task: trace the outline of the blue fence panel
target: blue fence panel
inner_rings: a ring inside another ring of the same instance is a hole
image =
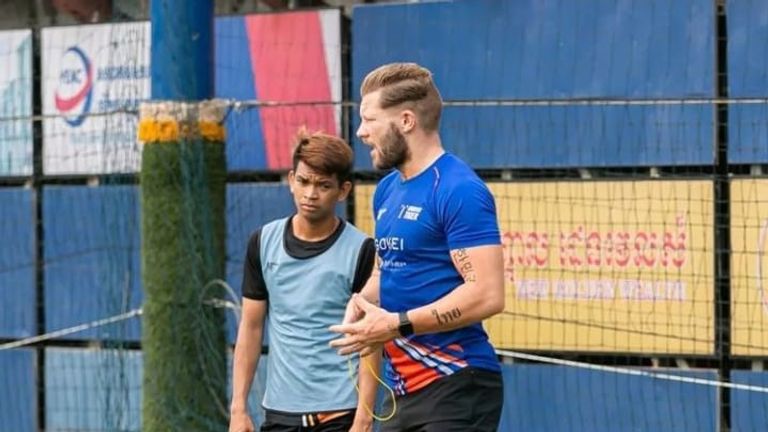
[[[728,47],[728,76],[729,96],[733,98],[768,98],[768,54],[765,49],[765,43],[768,38],[768,8],[763,0],[735,0],[726,2],[727,11]],[[768,162],[768,106],[761,104],[735,104],[729,106],[729,142],[729,162],[755,164]]]
[[[651,378],[588,370],[571,367],[530,365],[503,365],[505,401],[499,431],[587,431],[591,432],[652,431],[715,431],[716,393],[714,387]],[[715,372],[666,372],[683,376],[710,379],[715,379]]]
[[[731,414],[733,431],[760,431],[765,430],[768,419],[768,394],[752,391],[735,389],[731,390],[732,398],[731,397],[732,405]],[[764,388],[768,388],[768,372],[762,372],[742,371],[737,370],[732,372],[731,376],[732,382],[739,384],[745,384]]]
[[[96,350],[49,348],[46,350],[45,373],[45,402],[47,430],[102,430],[139,431],[141,427],[141,399],[142,355],[139,351]]]
[[[33,431],[38,430],[37,424],[36,373],[36,355],[33,349],[13,349],[11,350],[0,350],[0,400],[0,420],[2,424],[2,430],[13,431]]]
[[[494,101],[589,98],[652,99],[714,96],[714,9],[708,0],[663,1],[651,0],[595,1],[588,6],[568,0],[502,2],[490,0],[463,1],[392,5],[374,5],[355,8],[352,24],[352,94],[359,98],[358,89],[366,73],[383,63],[413,60],[431,69],[445,101],[482,101],[481,106],[456,106],[446,109],[441,129],[445,146],[477,168],[666,165],[704,164],[713,162],[713,107],[709,105],[586,105],[555,108],[548,106],[494,106]],[[356,141],[357,168],[370,169],[368,151]],[[356,129],[360,119],[355,114],[353,124]]]
[[[704,149],[694,143],[712,143],[712,124],[701,119],[712,115],[711,107],[702,105],[696,106],[664,105],[660,106],[628,106],[600,108],[586,106],[530,107],[480,107],[469,109],[461,107],[448,107],[444,110],[442,127],[443,143],[447,150],[459,155],[476,168],[599,167],[673,165],[692,165],[710,162],[702,159]],[[357,151],[358,164],[363,157],[369,162],[368,152]]]
[[[45,311],[47,332],[110,317],[140,307],[142,302],[140,263],[140,227],[138,195],[136,186],[76,187],[46,187],[43,191],[44,248],[45,264]],[[117,323],[83,331],[65,337],[71,339],[94,338],[136,340],[140,339],[140,321],[138,317]]]
[[[46,350],[45,376],[46,414],[47,430],[105,430],[138,431],[141,427],[141,405],[143,354],[139,351],[102,349],[98,350],[50,348]],[[27,403],[34,414],[34,382],[26,383],[27,375],[33,379],[34,364],[31,359],[22,374],[20,368],[7,369],[18,374],[10,382],[19,384],[21,393],[14,393],[13,403],[0,403],[0,415],[7,409],[21,412],[20,405]],[[261,402],[264,394],[268,356],[264,355],[261,359],[248,399],[248,403],[252,417],[257,426],[264,420]],[[231,394],[231,352],[228,356],[228,398]],[[4,354],[0,351],[0,366],[11,365]],[[7,430],[37,430],[31,427],[7,428]],[[0,402],[4,402],[4,395],[0,393]],[[3,414],[2,419],[14,419]],[[29,421],[34,422],[37,417],[30,417]],[[7,370],[3,366],[0,371]]]
[[[36,316],[35,255],[34,196],[31,190],[18,188],[0,189],[0,251],[0,305],[3,305],[3,310],[0,314],[0,337],[19,338],[33,336],[36,331]]]

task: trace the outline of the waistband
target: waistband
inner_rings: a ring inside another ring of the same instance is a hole
[[[350,414],[354,414],[355,410],[351,409],[336,411],[312,413],[289,413],[266,409],[265,414],[266,418],[272,422],[292,426],[313,427]]]

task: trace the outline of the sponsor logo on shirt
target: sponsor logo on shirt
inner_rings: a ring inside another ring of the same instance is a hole
[[[377,250],[382,251],[390,250],[395,251],[400,251],[404,250],[404,240],[399,237],[385,237],[383,238],[379,238],[375,240]]]
[[[398,218],[401,219],[409,220],[413,221],[417,221],[422,209],[423,208],[415,206],[409,205],[401,205],[400,214],[399,212]]]

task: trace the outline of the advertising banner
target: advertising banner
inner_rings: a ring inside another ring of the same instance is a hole
[[[148,22],[46,28],[42,30],[42,92],[44,120],[43,125],[44,136],[43,155],[44,173],[49,174],[90,174],[137,171],[140,165],[140,153],[136,137],[137,111],[140,101],[150,98],[150,28]]]
[[[768,179],[738,179],[731,182],[731,240],[732,250],[731,281],[731,354],[743,356],[765,356],[768,352],[768,285],[768,256],[765,251],[768,246]]]
[[[32,160],[33,148],[32,121],[32,30],[0,31],[0,91],[0,176],[18,176],[31,175],[33,168]]]

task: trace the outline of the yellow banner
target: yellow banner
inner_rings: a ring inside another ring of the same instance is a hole
[[[731,184],[731,243],[732,247],[731,296],[732,354],[744,356],[765,356],[768,352],[768,285],[768,256],[766,252],[768,245],[768,180],[760,179],[734,180]]]
[[[708,181],[666,181],[646,180],[609,182],[587,181],[520,183],[493,183],[488,185],[495,196],[504,250],[506,286],[506,312],[484,323],[496,348],[553,351],[683,354],[712,354],[714,345],[713,262],[713,186]],[[370,233],[373,229],[370,206],[373,186],[356,186],[356,223]]]
[[[354,222],[356,227],[372,237],[376,234],[374,232],[373,211],[372,202],[376,184],[355,184],[353,193],[354,195],[355,220]]]

